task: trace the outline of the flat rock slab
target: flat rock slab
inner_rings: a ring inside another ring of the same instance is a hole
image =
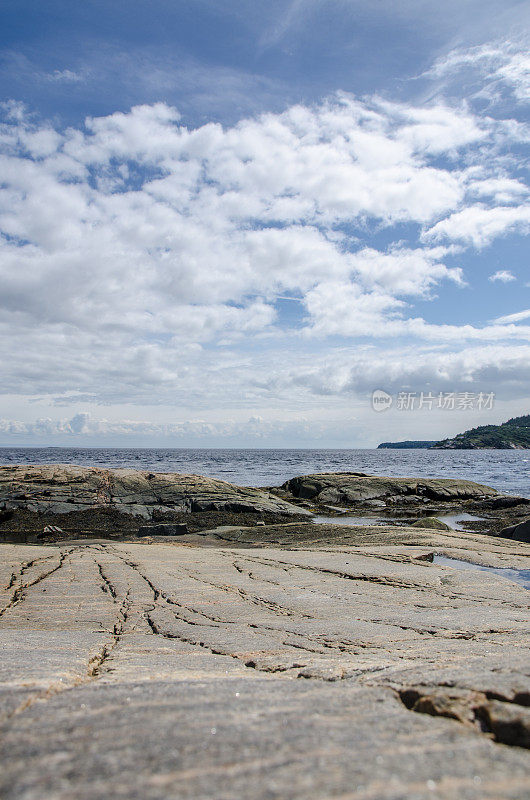
[[[10,510],[19,508],[42,513],[61,514],[98,508],[114,508],[125,513],[151,519],[154,511],[162,513],[170,511],[185,512],[214,510],[238,512],[256,512],[298,515],[309,513],[262,490],[241,487],[222,481],[202,476],[147,472],[128,469],[103,469],[70,465],[0,466],[0,506]]]
[[[226,798],[342,798],[412,800],[427,798],[527,798],[530,790],[530,754],[526,748],[530,707],[528,593],[523,587],[486,572],[462,571],[428,561],[433,550],[458,556],[460,544],[469,557],[492,566],[530,567],[530,545],[485,537],[475,539],[431,530],[401,529],[385,538],[383,530],[365,528],[350,545],[242,547],[224,542],[224,546],[91,542],[47,547],[0,545],[0,759],[0,795],[8,800]]]

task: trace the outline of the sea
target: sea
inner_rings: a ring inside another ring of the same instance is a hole
[[[242,486],[266,487],[280,485],[290,478],[308,473],[358,471],[373,475],[399,477],[462,478],[485,484],[505,493],[530,497],[530,450],[462,450],[458,451],[418,449],[405,450],[389,449],[229,449],[156,448],[0,447],[0,465],[56,463],[111,468],[131,468],[156,472],[172,472],[201,475],[217,478]]]

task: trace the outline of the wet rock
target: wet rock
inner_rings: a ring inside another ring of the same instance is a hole
[[[178,536],[188,534],[188,528],[185,524],[169,523],[159,523],[152,525],[140,526],[138,532],[138,536]]]
[[[506,527],[501,530],[499,534],[502,537],[528,543],[530,542],[530,519],[529,519],[515,525]]]
[[[530,505],[530,499],[524,497],[516,496],[501,495],[497,497],[493,497],[477,502],[475,506],[477,509],[480,508],[491,510],[498,510],[511,508],[526,505]]]
[[[412,527],[424,528],[427,529],[448,530],[452,530],[452,528],[444,522],[434,517],[425,517],[427,518],[420,519],[413,523]]]

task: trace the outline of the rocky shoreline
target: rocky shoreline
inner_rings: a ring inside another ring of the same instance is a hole
[[[528,591],[518,584],[484,571],[459,570],[436,562],[437,554],[498,568],[529,569],[530,546],[478,534],[449,533],[411,528],[358,528],[295,522],[275,526],[215,529],[196,543],[96,540],[39,546],[0,545],[0,761],[0,793],[5,800],[64,800],[70,798],[149,800],[208,800],[252,796],[258,800],[325,800],[335,797],[369,800],[455,800],[522,800],[528,796],[530,759],[530,678],[528,674]],[[335,542],[333,529],[342,529],[343,537]]]
[[[333,796],[362,800],[455,800],[523,800],[529,795],[530,695],[528,600],[530,545],[497,535],[435,528],[427,520],[447,510],[480,511],[491,534],[493,525],[528,517],[529,502],[468,481],[398,479],[347,473],[299,476],[274,489],[243,488],[201,477],[49,466],[4,468],[0,472],[0,718],[0,795],[7,800],[65,800],[69,798],[148,800],[229,800],[251,794],[258,800],[327,800]],[[364,524],[343,524],[350,513],[363,513]],[[63,530],[43,532],[54,523]]]
[[[470,481],[453,479],[414,479],[373,476],[358,472],[326,473],[295,477],[279,487],[257,488],[236,486],[226,482],[201,476],[119,469],[115,470],[65,465],[0,467],[0,541],[57,541],[73,535],[112,538],[135,535],[176,533],[175,525],[185,526],[190,534],[222,526],[242,526],[301,523],[318,514],[340,521],[341,517],[354,513],[393,525],[420,525],[423,519],[462,512],[475,517],[469,524],[471,530],[497,535],[506,528],[516,526],[530,516],[530,499],[501,494],[490,487]]]

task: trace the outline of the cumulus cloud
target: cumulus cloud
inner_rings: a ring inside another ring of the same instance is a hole
[[[315,439],[334,428],[338,429],[340,421],[317,421],[300,418],[295,420],[265,419],[259,415],[249,417],[243,420],[227,419],[222,422],[215,422],[199,419],[186,420],[176,423],[161,423],[126,419],[114,420],[93,417],[88,413],[83,412],[71,418],[39,418],[31,421],[11,420],[0,417],[0,435],[9,436],[13,442],[22,437],[33,437],[49,439],[71,440],[72,444],[89,439],[110,437],[124,439],[133,437],[137,440],[146,437],[164,442],[169,439],[177,441],[191,439],[208,442],[212,437],[229,440],[238,437],[250,438],[258,441],[273,436],[310,436]]]
[[[329,353],[327,359],[285,368],[284,380],[304,387],[316,394],[327,395],[331,394],[350,396],[367,394],[376,388],[384,387],[389,392],[407,391],[424,392],[468,391],[481,392],[497,391],[498,395],[512,399],[527,396],[530,377],[530,347],[526,345],[509,346],[496,344],[489,344],[448,351],[436,352],[404,346],[383,352],[370,348],[363,351],[341,348]]]
[[[460,241],[470,244],[479,249],[488,245],[496,238],[511,232],[526,234],[530,228],[530,206],[506,207],[499,207],[487,208],[481,205],[475,205],[454,213],[439,222],[425,232],[424,240],[443,240]]]
[[[521,176],[511,173],[513,142],[522,140],[519,127],[440,102],[424,108],[341,94],[312,107],[298,105],[225,127],[211,123],[188,130],[176,109],[161,102],[87,120],[84,127],[63,130],[31,116],[19,103],[4,104],[0,135],[0,278],[0,356],[3,366],[2,392],[25,397],[45,396],[57,403],[84,396],[93,402],[228,408],[284,401],[292,390],[312,392],[311,381],[285,379],[288,361],[300,363],[310,347],[312,365],[318,365],[331,337],[362,340],[400,337],[431,348],[424,363],[439,363],[432,354],[438,345],[454,349],[472,341],[499,345],[528,338],[529,327],[508,318],[483,326],[433,323],[414,312],[413,303],[433,300],[443,284],[466,291],[466,275],[457,260],[466,247],[484,247],[506,233],[527,231],[530,213]],[[81,413],[61,423],[62,430],[84,435],[95,423]],[[277,301],[286,296],[299,300],[286,325]],[[329,377],[328,390],[339,392],[344,369]]]

